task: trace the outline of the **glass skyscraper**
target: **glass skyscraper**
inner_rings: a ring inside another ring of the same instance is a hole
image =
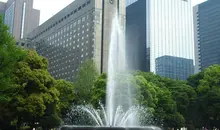
[[[174,79],[186,80],[194,71],[193,61],[192,59],[188,59],[176,57],[170,56],[164,56],[156,58],[156,73],[161,76],[164,77],[168,77]]]
[[[4,23],[5,24],[9,27],[9,31],[12,35],[13,34],[14,24],[14,16],[15,2],[13,2],[5,12],[5,16]]]
[[[146,28],[144,33],[141,35],[145,35],[145,41],[140,44],[145,44],[146,48],[145,56],[146,58],[146,70],[150,70],[152,72],[156,73],[156,58],[164,56],[172,56],[177,57],[194,60],[194,50],[193,27],[193,22],[192,11],[191,0],[139,0],[135,1],[127,0],[127,7],[126,11],[135,10],[134,8],[140,11],[140,8],[144,8],[144,12],[137,14],[127,15],[126,23],[133,17],[133,21],[132,26],[136,25],[136,28]],[[140,15],[146,18],[144,24],[139,24],[137,20],[135,25],[134,19],[138,16],[136,15]],[[134,6],[139,3],[145,1],[145,6]],[[131,31],[129,24],[127,24],[127,32],[125,33],[129,33],[128,31]],[[135,40],[131,42],[136,43]],[[136,37],[134,33],[133,37]],[[127,40],[127,41],[129,45],[129,40]],[[132,39],[132,36],[129,38]]]
[[[34,1],[32,0],[8,0],[6,3],[2,2],[0,2],[0,15],[2,14],[4,17],[4,24],[6,24],[9,28],[9,32],[13,35],[17,42],[17,43],[29,33],[39,25],[40,13],[40,11],[36,9],[33,8],[33,5]]]
[[[209,0],[205,2],[194,7],[193,12],[194,10],[194,21],[195,41],[195,53],[196,59],[195,57],[196,68],[195,66],[196,72],[198,72],[214,64],[220,64],[220,14],[220,0]]]

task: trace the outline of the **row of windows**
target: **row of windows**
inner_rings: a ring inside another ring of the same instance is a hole
[[[79,35],[81,39],[84,39],[84,36],[80,36],[80,34],[84,35],[84,34],[90,31],[90,29],[88,28],[84,30],[83,28],[82,31],[79,29],[81,28],[77,29],[80,30],[81,32],[74,30],[73,29],[73,33],[72,31],[66,33],[62,35],[59,35],[59,34],[60,30],[59,32],[54,35],[53,35],[49,37],[48,37],[47,41],[51,44],[53,44],[53,43],[58,41],[59,42],[61,40],[65,40],[63,41],[67,40],[66,41],[72,40],[73,37],[73,39],[76,38],[78,36],[79,38]],[[90,37],[88,36],[90,35],[86,34],[86,37]],[[69,39],[67,38],[65,37],[69,37]],[[57,34],[58,34],[57,36],[56,34]]]
[[[58,34],[62,31],[61,30],[54,34],[53,34],[47,38],[46,42],[40,42],[35,45],[39,48],[36,49],[41,52],[45,47],[43,46],[47,46],[51,48],[59,47],[63,46],[64,48],[69,46],[79,44],[79,42],[81,42],[80,44],[84,45],[84,41],[87,45],[89,42],[88,40],[91,38],[89,34],[90,34],[89,30],[90,32],[89,26],[86,30],[82,30],[81,32],[74,30],[72,33],[72,30],[62,35],[61,35]],[[92,33],[93,39],[92,39],[94,42],[94,37],[95,33],[94,32]],[[57,36],[59,35],[59,37]],[[44,39],[43,41],[45,41]]]
[[[72,30],[69,32],[68,33],[69,29],[68,27],[69,27],[68,25],[67,29],[67,31],[65,27],[64,30],[62,29],[59,31],[55,33],[49,37],[48,37],[47,41],[53,40],[53,39],[58,37],[61,36],[62,38],[62,35],[65,39],[65,36],[72,35],[72,34],[77,32],[77,29],[74,29],[72,32]],[[86,28],[85,27],[85,25],[82,25],[82,29]],[[83,30],[82,30],[82,35],[85,31]],[[81,30],[78,26],[78,31]],[[88,31],[89,31],[89,28],[87,28],[86,31]],[[89,26],[89,23],[87,23],[87,26]],[[71,23],[70,27],[71,29],[71,25],[72,25]],[[77,34],[79,35],[79,31]],[[62,34],[65,33],[67,34]]]
[[[71,12],[65,16],[61,19],[56,22],[41,32],[34,37],[33,39],[35,39],[47,31],[54,27],[58,24],[62,22],[62,21],[66,19],[72,15],[76,13],[80,10],[87,5],[91,3],[91,1],[89,0],[87,2],[82,5],[77,8],[79,9],[76,9]]]
[[[82,59],[84,56],[88,56],[88,51],[83,52],[83,51],[76,53],[74,53],[70,51],[68,55],[67,53],[66,56],[63,56],[62,53],[61,53],[54,55],[53,55],[47,59],[51,62],[49,63],[56,63],[57,62],[58,63],[62,60],[66,60],[66,63],[69,62],[65,59],[71,58],[73,62],[75,58],[76,59],[78,60],[79,55]],[[92,51],[92,55],[94,52],[95,51]],[[68,61],[70,62],[72,61],[70,60]],[[65,64],[63,63],[65,62],[61,63],[61,64]]]
[[[66,41],[66,40],[58,42],[52,42],[48,44],[50,45],[42,45],[38,47],[37,46],[37,50],[40,54],[46,52],[47,52],[47,54],[51,54],[50,53],[50,52],[48,53],[48,51],[51,50],[65,49],[65,51],[71,50],[75,51],[73,50],[80,48],[85,47],[86,50],[89,46],[95,47],[94,46],[94,42],[95,40],[93,36],[91,44],[89,44],[89,39],[90,38],[86,37],[87,38],[85,42],[84,37],[80,38],[82,39],[82,41],[79,39]],[[55,51],[51,52],[52,54],[56,52],[53,52]],[[88,34],[87,36],[89,36]]]

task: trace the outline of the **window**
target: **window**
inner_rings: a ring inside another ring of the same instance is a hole
[[[83,17],[82,19],[83,23],[85,21],[85,17]]]
[[[78,7],[78,11],[82,8],[80,7],[82,6]]]
[[[81,19],[79,19],[78,22],[79,25],[81,23]]]

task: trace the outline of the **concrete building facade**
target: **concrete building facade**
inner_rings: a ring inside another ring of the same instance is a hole
[[[6,3],[2,2],[0,2],[0,16],[1,14],[4,18],[5,9],[6,7]]]
[[[139,46],[139,50],[136,51],[142,56],[140,60],[139,58],[140,63],[145,61],[145,68],[140,68],[141,70],[145,70],[150,71],[156,73],[156,58],[164,56],[169,56],[182,58],[194,60],[194,49],[193,26],[193,17],[192,11],[191,0],[127,0],[127,5],[126,10],[127,14],[126,19],[127,24],[126,25],[126,34],[132,34],[127,37],[127,43],[130,44],[136,44]],[[134,11],[138,12],[139,9],[139,14],[130,12]],[[146,57],[143,61],[143,54]],[[145,47],[145,51],[143,51],[143,47]],[[135,28],[134,33],[132,28]],[[142,9],[145,12],[141,12]],[[142,19],[140,21],[139,17]],[[133,39],[129,41],[128,39]],[[138,19],[135,18],[138,17]]]
[[[220,64],[220,33],[219,29],[220,17],[220,1],[218,0],[209,0],[207,1],[196,6],[195,5],[193,9],[194,19],[194,31],[195,35],[194,39],[195,43],[195,72],[197,73],[211,65],[218,64]]]
[[[76,0],[69,5],[48,20],[40,26],[32,31],[25,39],[29,41],[27,46],[32,47],[41,55],[47,58],[49,62],[49,72],[57,79],[65,79],[73,82],[81,63],[82,63],[87,59],[93,59],[95,62],[99,72],[106,72],[107,70],[108,57],[109,43],[110,43],[112,20],[117,11],[121,22],[122,28],[126,29],[125,28],[125,2],[122,0]]]
[[[29,33],[35,28],[39,26],[40,15],[40,11],[35,9],[33,9],[33,0],[8,0],[6,3],[0,2],[0,13],[4,14],[4,23],[9,26],[9,32],[15,37],[16,41],[18,41],[23,38],[23,37]]]

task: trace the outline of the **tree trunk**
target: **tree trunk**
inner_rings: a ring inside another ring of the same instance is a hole
[[[21,117],[18,117],[18,120],[16,126],[16,130],[20,130],[22,122],[21,121]]]

